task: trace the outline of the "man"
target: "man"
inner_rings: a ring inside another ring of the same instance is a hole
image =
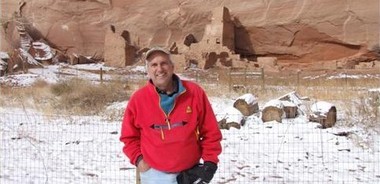
[[[162,48],[156,47],[149,50],[145,55],[147,71],[149,80],[145,86],[138,90],[132,95],[126,108],[122,124],[120,141],[124,143],[123,151],[140,172],[142,184],[167,184],[186,183],[209,183],[217,170],[218,156],[221,152],[221,146],[220,142],[222,138],[215,116],[204,90],[193,82],[181,80],[178,76],[174,74],[174,65],[170,57],[170,53]],[[200,164],[200,160],[203,160],[203,164]]]

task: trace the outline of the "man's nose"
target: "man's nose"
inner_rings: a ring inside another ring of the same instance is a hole
[[[158,65],[157,69],[158,71],[162,71],[164,69],[163,66],[164,65]]]

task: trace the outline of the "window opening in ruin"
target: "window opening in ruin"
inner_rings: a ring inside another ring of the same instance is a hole
[[[188,62],[188,68],[193,69],[199,68],[198,67],[198,62],[196,60],[192,59],[191,58]]]

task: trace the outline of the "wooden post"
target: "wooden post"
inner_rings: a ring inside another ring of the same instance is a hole
[[[196,70],[196,81],[198,84],[199,80],[199,72],[200,71]]]
[[[261,72],[262,86],[262,90],[266,89],[265,88],[265,80],[264,69],[265,68],[261,67]]]
[[[25,72],[25,65],[23,60],[22,62],[22,70],[24,74]]]
[[[247,86],[247,67],[245,67],[244,72],[244,85]]]
[[[300,70],[298,70],[297,73],[297,91],[299,89],[300,81]]]
[[[61,75],[61,67],[63,66],[59,65],[58,68],[58,79],[60,79]]]
[[[348,87],[348,79],[346,70],[344,71],[345,75],[345,86],[347,90]]]
[[[26,65],[24,59],[22,62],[22,69],[24,74],[27,73],[26,70]]]
[[[231,92],[231,91],[232,86],[231,88],[232,83],[231,85],[232,81],[231,74],[232,70],[230,67],[229,72],[229,92]]]
[[[100,82],[103,83],[103,71],[101,66],[100,71]]]
[[[247,93],[248,92],[247,81],[247,67],[245,67],[244,72],[244,88],[245,86],[244,92]]]
[[[215,74],[217,75],[217,81],[216,85],[219,86],[218,83],[219,85],[219,73]]]
[[[139,172],[137,168],[136,169],[136,184],[141,184],[140,172]]]

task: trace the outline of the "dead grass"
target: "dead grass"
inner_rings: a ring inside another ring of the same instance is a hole
[[[49,84],[42,80],[37,80],[31,87],[25,88],[21,88],[3,87],[1,88],[1,92],[0,105],[6,107],[26,107],[45,111],[49,105],[52,99],[52,96],[48,88]]]
[[[371,129],[376,131],[380,134],[380,124],[379,126],[380,118],[380,103],[379,99],[375,99],[367,98],[369,97],[364,95],[352,102],[351,106],[346,106],[345,111],[345,116],[347,117],[347,121],[345,123],[346,126],[350,126],[359,125],[367,129]]]
[[[198,82],[205,90],[209,96],[214,96],[230,98],[234,98],[246,93],[251,93],[257,96],[262,103],[281,96],[292,91],[296,91],[299,95],[307,97],[314,101],[322,101],[339,102],[338,111],[345,111],[346,124],[354,123],[377,122],[370,118],[360,120],[354,122],[349,120],[361,116],[373,117],[373,113],[376,111],[378,119],[378,109],[374,107],[369,108],[365,100],[368,88],[380,88],[380,79],[376,78],[368,78],[354,79],[350,78],[342,79],[326,79],[327,76],[315,79],[302,77],[300,81],[297,75],[277,76],[266,76],[264,89],[261,78],[235,78],[231,81],[226,72],[217,71],[218,76],[216,79],[214,74],[206,74],[199,75]],[[131,94],[140,87],[146,84],[146,79],[132,79],[127,82],[115,80],[101,84],[97,84],[81,79],[75,78],[70,80],[64,81],[51,85],[43,81],[36,81],[32,87],[22,88],[1,87],[0,105],[5,106],[21,106],[34,108],[47,113],[95,114],[103,111],[106,106],[113,102],[128,100],[128,94]],[[233,90],[232,84],[238,84],[246,88]],[[344,108],[349,105],[353,109]],[[369,127],[374,126],[369,123]]]
[[[303,79],[297,81],[297,77],[291,76],[291,75],[287,77],[275,76],[266,77],[265,83],[265,87],[263,88],[261,79],[253,79],[247,80],[243,78],[235,79],[232,83],[228,80],[222,80],[218,81],[218,85],[213,84],[202,84],[209,96],[214,96],[235,98],[246,93],[251,93],[255,95],[259,98],[259,103],[264,103],[272,99],[274,99],[284,95],[290,92],[295,91],[303,97],[307,97],[312,101],[327,101],[335,104],[342,115],[340,124],[347,126],[360,125],[367,129],[380,129],[380,108],[380,102],[370,102],[368,95],[368,89],[376,88],[380,87],[380,78],[361,78],[357,79],[353,78],[337,79],[317,78],[319,79]],[[231,89],[231,84],[238,84],[246,86],[246,88],[235,90]]]
[[[96,114],[104,110],[104,108],[112,102],[128,100],[127,89],[125,82],[116,80],[108,83],[98,84],[76,78],[65,81],[61,81],[56,84],[51,85],[41,80],[36,81],[32,86],[19,88],[6,87],[2,87],[1,90],[0,105],[6,107],[21,107],[32,108],[48,114],[58,113],[59,114],[72,114],[91,115]]]
[[[335,78],[329,79],[327,75],[316,79],[310,78],[305,78],[305,76],[297,76],[297,74],[292,74],[285,76],[265,76],[264,83],[261,77],[250,78],[240,77],[229,78],[226,73],[221,73],[218,81],[206,81],[208,84],[203,84],[201,80],[200,83],[211,96],[221,96],[230,95],[234,96],[250,92],[264,99],[272,99],[283,95],[292,91],[297,91],[300,95],[321,100],[336,100],[357,99],[362,93],[366,93],[368,88],[376,88],[380,87],[380,78],[363,78],[357,79],[353,78],[333,79]],[[245,88],[234,90],[234,85],[241,86]]]
[[[86,81],[82,79],[75,78],[67,81],[62,81],[58,83],[51,86],[51,91],[55,96],[57,100],[54,104],[54,107],[59,109],[65,112],[76,114],[83,114],[90,115],[97,114],[104,110],[106,106],[113,102],[122,101],[128,99],[127,93],[125,89],[125,86],[122,81],[114,81],[109,83],[99,84],[95,84],[89,81]]]

